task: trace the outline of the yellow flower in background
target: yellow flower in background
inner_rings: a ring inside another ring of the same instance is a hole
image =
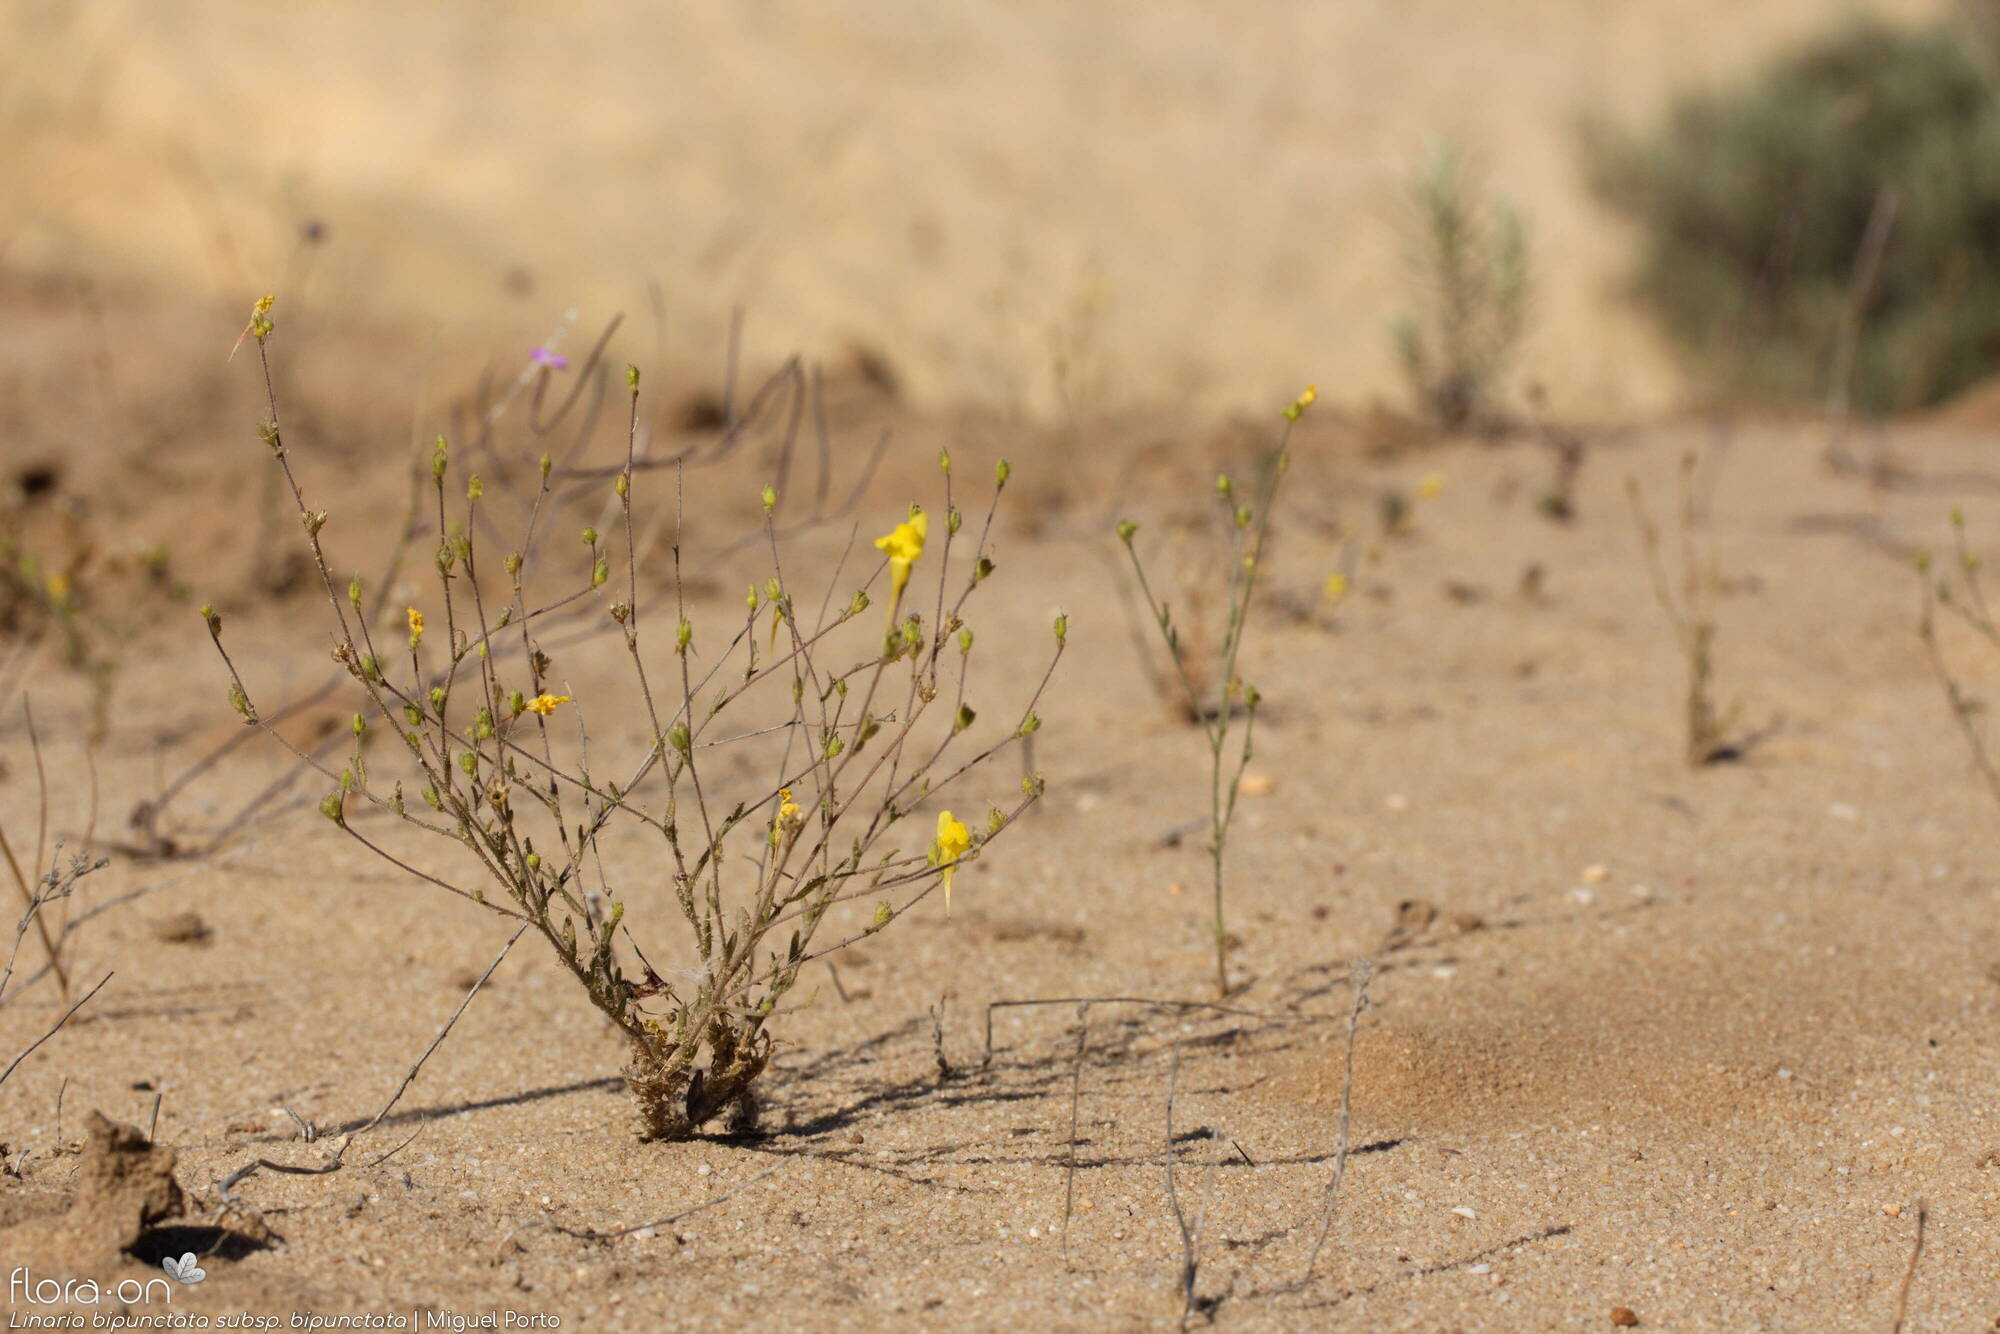
[[[67,574],[60,572],[54,572],[47,577],[46,587],[51,598],[58,602],[64,601],[68,596],[72,587],[72,582]]]
[[[1316,386],[1309,385],[1286,410],[1284,414],[1288,421],[1296,422],[1303,414],[1305,410],[1312,406],[1317,400]]]
[[[1323,598],[1331,604],[1343,599],[1349,591],[1349,578],[1344,572],[1336,571],[1329,575],[1323,586]]]
[[[888,555],[894,591],[899,595],[906,586],[913,566],[923,553],[928,525],[928,515],[918,510],[907,522],[899,525],[888,534],[875,540],[875,546]]]
[[[420,642],[424,631],[424,613],[411,606],[407,611],[407,618],[410,634],[410,647],[414,650]]]
[[[937,823],[936,841],[931,852],[931,863],[943,868],[942,882],[947,915],[950,911],[950,898],[952,881],[958,860],[971,848],[971,833],[965,824],[955,819],[950,811],[940,811]]]
[[[552,715],[560,704],[572,701],[570,696],[555,696],[545,693],[526,702],[525,709],[545,717]]]
[[[1419,480],[1416,490],[1419,498],[1427,500],[1436,498],[1443,490],[1445,482],[1443,474],[1439,472],[1430,472]]]

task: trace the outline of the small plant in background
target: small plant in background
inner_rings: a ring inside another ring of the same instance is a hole
[[[1218,995],[1229,995],[1228,957],[1230,942],[1225,913],[1225,866],[1227,843],[1245,771],[1253,755],[1254,726],[1261,698],[1255,686],[1240,679],[1237,666],[1259,579],[1277,489],[1289,465],[1288,446],[1293,425],[1318,397],[1310,387],[1284,411],[1285,425],[1274,447],[1262,459],[1253,495],[1246,498],[1229,474],[1218,476],[1215,493],[1227,527],[1229,554],[1226,612],[1219,636],[1215,637],[1213,674],[1196,667],[1169,606],[1154,593],[1134,540],[1140,526],[1129,520],[1119,522],[1116,531],[1129,556],[1141,594],[1161,636],[1193,719],[1202,727],[1210,758],[1209,850],[1212,872],[1212,922]],[[1231,746],[1239,711],[1242,722],[1240,745]]]
[[[1655,597],[1668,619],[1685,663],[1686,681],[1685,714],[1687,763],[1697,767],[1737,758],[1744,747],[1727,739],[1736,711],[1717,708],[1714,692],[1715,601],[1720,583],[1715,569],[1701,548],[1700,534],[1706,524],[1706,508],[1697,494],[1698,452],[1690,449],[1682,455],[1677,478],[1676,547],[1680,571],[1678,591],[1668,573],[1661,531],[1647,510],[1637,478],[1627,477],[1627,492],[1642,542]]]
[[[946,503],[936,519],[917,506],[875,544],[882,556],[859,586],[840,591],[838,567],[817,599],[783,574],[774,488],[762,491],[770,571],[727,626],[698,627],[687,605],[676,538],[669,619],[642,614],[633,505],[639,373],[628,367],[632,430],[607,503],[622,531],[621,579],[613,574],[615,539],[586,526],[567,591],[534,599],[536,528],[547,512],[552,466],[547,460],[517,548],[492,571],[479,547],[481,478],[451,484],[450,450],[440,436],[430,466],[438,536],[435,601],[401,610],[393,628],[371,624],[360,581],[339,582],[321,539],[328,515],[307,506],[269,384],[269,298],[252,321],[270,415],[260,429],[304,527],[310,565],[330,601],[335,656],[361,694],[347,765],[337,771],[284,743],[332,783],[320,811],[342,831],[404,870],[538,934],[630,1048],[626,1077],[644,1138],[681,1139],[725,1112],[740,1126],[755,1118],[755,1084],[772,1054],[771,1020],[805,964],[886,928],[950,879],[1044,790],[1031,773],[1015,805],[969,822],[944,809],[913,844],[892,842],[921,802],[946,795],[996,753],[1040,728],[1035,706],[1065,646],[1066,619],[1056,619],[1054,651],[1016,722],[972,749],[976,715],[966,693],[975,638],[962,613],[994,568],[986,543],[1009,469],[1003,461],[970,557],[954,569],[951,552],[963,525],[948,455],[941,455]],[[615,738],[591,742],[580,688],[559,680],[535,632],[553,611],[594,600],[622,638],[633,677],[628,699],[607,709]],[[468,889],[416,866],[359,827],[380,814],[458,846],[476,862],[485,884]],[[677,907],[692,967],[654,968],[632,923],[662,931],[655,893]],[[276,738],[223,645],[220,617],[203,608],[238,713]],[[664,846],[664,870],[641,899],[621,872],[640,834]],[[871,899],[854,930],[832,945],[814,945],[834,908]],[[661,626],[652,652],[667,655],[671,679],[658,680],[641,645],[641,624]],[[624,744],[621,778],[603,777],[606,750]],[[911,586],[920,562],[934,573],[934,591]],[[887,599],[886,625],[867,614],[873,598]]]
[[[1586,457],[1586,440],[1578,430],[1556,423],[1547,414],[1547,391],[1538,383],[1530,386],[1528,393],[1534,434],[1550,455],[1550,480],[1536,497],[1536,511],[1552,522],[1567,524],[1575,521],[1578,515],[1576,491]]]
[[[1961,21],[1911,28],[1860,19],[1805,44],[1737,86],[1683,96],[1658,128],[1644,133],[1596,132],[1585,143],[1592,184],[1603,198],[1638,224],[1644,249],[1636,284],[1668,334],[1722,385],[1733,392],[1846,405],[1876,414],[1934,403],[1990,375],[2000,343],[2000,233],[1990,224],[2000,200],[2000,108],[1992,83],[2000,31],[1985,3],[1967,6]]]
[[[1954,718],[1968,744],[1974,764],[1996,801],[2000,801],[2000,772],[1979,715],[1984,709],[1952,670],[1940,644],[1936,623],[1936,608],[1942,606],[1992,648],[2000,649],[2000,634],[1980,578],[1981,563],[1968,544],[1962,511],[1954,509],[1951,516],[1954,548],[1951,570],[1937,572],[1934,584],[1932,560],[1928,553],[1918,556],[1919,577],[1923,595],[1919,631],[1934,672],[1944,690]]]
[[[1526,229],[1515,207],[1489,195],[1463,150],[1447,140],[1434,147],[1406,186],[1409,273],[1412,292],[1411,308],[1393,322],[1392,331],[1400,363],[1421,406],[1446,430],[1463,429],[1489,415],[1497,380],[1513,357],[1525,328],[1531,286]]]

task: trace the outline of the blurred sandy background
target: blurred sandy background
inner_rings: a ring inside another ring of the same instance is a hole
[[[329,237],[310,274],[312,297],[357,318],[459,345],[468,338],[533,345],[565,307],[644,314],[657,282],[677,351],[711,358],[733,305],[746,307],[751,356],[836,356],[858,344],[887,358],[917,402],[974,401],[1040,414],[1141,403],[1204,410],[1282,400],[1311,378],[1346,400],[1403,393],[1383,329],[1400,298],[1397,184],[1432,136],[1460,137],[1531,218],[1539,278],[1537,318],[1515,382],[1544,381],[1559,411],[1617,417],[1671,408],[1685,389],[1664,349],[1621,295],[1626,237],[1582,186],[1575,143],[1580,119],[1648,115],[1676,88],[1741,70],[1850,8],[1807,0],[1345,0],[1341,3],[1037,0],[998,4],[744,2],[679,4],[79,3],[13,0],[0,25],[0,273],[89,280],[102,295],[148,294],[199,311],[204,339],[289,276],[301,223],[318,219]],[[1922,16],[1938,4],[1900,0],[1855,8]]]

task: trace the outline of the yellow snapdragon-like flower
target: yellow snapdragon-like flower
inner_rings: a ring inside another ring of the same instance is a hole
[[[410,647],[414,650],[420,642],[424,631],[424,613],[411,606],[407,611],[407,618],[410,634]]]
[[[899,595],[906,586],[913,566],[923,553],[928,527],[928,515],[919,510],[888,534],[875,540],[875,546],[888,555],[894,591]]]
[[[937,823],[936,841],[931,852],[931,864],[944,868],[941,881],[944,892],[946,911],[949,916],[952,880],[959,860],[972,846],[970,831],[964,823],[956,820],[950,811],[940,811]]]
[[[570,696],[555,696],[544,693],[526,702],[525,709],[545,717],[551,716],[560,704],[572,701]]]
[[[803,824],[803,810],[794,802],[792,790],[787,787],[779,790],[780,807],[772,828],[770,838],[773,846],[777,846],[783,838],[796,832]]]

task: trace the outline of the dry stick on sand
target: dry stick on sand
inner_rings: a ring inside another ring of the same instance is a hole
[[[1890,1334],[1900,1334],[1904,1326],[1910,1292],[1923,1249],[1928,1212],[1927,1203],[1920,1198],[1917,1203],[1916,1225],[1909,1260],[1900,1285]]]
[[[1170,1207],[1182,1241],[1182,1260],[1178,1283],[1183,1299],[1180,1327],[1185,1329],[1195,1306],[1195,1287],[1198,1265],[1195,1240],[1179,1201],[1175,1178],[1175,1144],[1173,1126],[1173,1113],[1180,1060],[1180,1047],[1177,1041],[1173,1046],[1168,1083],[1165,1120],[1164,1159],[1166,1186]]]
[[[574,1229],[549,1220],[535,1220],[514,1231],[506,1240],[511,1241],[521,1233],[537,1227],[546,1227],[561,1234],[586,1241],[601,1242],[613,1240],[648,1230],[669,1226],[695,1214],[720,1204],[764,1180],[780,1170],[783,1163],[762,1171],[731,1188],[701,1203],[654,1221],[609,1231],[590,1229]]]
[[[55,1035],[77,1011],[111,980],[113,973],[108,973],[96,985],[70,1006],[51,1028],[10,1062],[4,1071],[0,1071],[1,1086],[27,1056]]]
[[[1303,1286],[1311,1281],[1318,1258],[1330,1231],[1349,1154],[1351,1118],[1351,1101],[1355,1044],[1359,1018],[1366,1004],[1366,994],[1373,972],[1372,961],[1362,960],[1355,967],[1355,996],[1348,1023],[1341,1093],[1341,1103],[1335,1164],[1327,1190],[1319,1227],[1299,1285]]]
[[[524,923],[512,934],[486,969],[468,990],[455,1010],[405,1075],[391,1097],[371,1119],[344,1137],[330,1160],[318,1166],[299,1166],[258,1159],[239,1168],[219,1183],[218,1194],[225,1207],[232,1206],[231,1188],[261,1168],[291,1175],[326,1175],[341,1169],[348,1150],[357,1139],[371,1131],[385,1119],[413,1082],[424,1065],[443,1042],[471,1002],[527,930],[528,924]],[[398,1152],[416,1137],[414,1133],[408,1139],[371,1162],[371,1166]],[[309,1141],[317,1137],[309,1132],[305,1136]]]
[[[32,917],[49,962],[57,977],[60,990],[66,999],[70,993],[70,982],[56,942],[51,936],[46,919],[39,914],[40,901],[30,886],[30,882],[5,835],[4,829],[0,829],[0,857],[4,857],[23,904],[25,913]],[[38,735],[29,701],[23,698],[23,713],[36,770],[38,797],[38,829],[33,870],[36,883],[41,880],[43,845],[46,836],[48,805],[47,782]]]
[[[1188,1220],[1179,1200],[1175,1176],[1176,1153],[1173,1117],[1180,1057],[1180,1045],[1176,1041],[1172,1050],[1165,1115],[1165,1175],[1170,1208],[1181,1237],[1182,1259],[1178,1285],[1183,1296],[1178,1328],[1185,1330],[1191,1322],[1199,1306],[1196,1287],[1198,1273],[1201,1237],[1212,1193],[1215,1175],[1222,1156],[1221,1144],[1228,1138],[1217,1132],[1213,1137],[1217,1144],[1205,1172],[1201,1201],[1192,1224]]]
[[[1065,1177],[1065,1194],[1062,1233],[1063,1255],[1066,1270],[1072,1268],[1070,1249],[1070,1225],[1073,1213],[1079,1119],[1080,1083],[1088,1042],[1090,1002],[1086,1001],[1077,1006],[1078,1028],[1077,1046],[1073,1064]]]
[[[994,1054],[993,1011],[1005,1008],[1026,1008],[1058,1005],[1133,1005],[1172,1010],[1202,1010],[1228,1015],[1260,1019],[1272,1022],[1320,1023],[1334,1016],[1253,1010],[1210,1002],[1125,996],[1069,996],[1061,997],[1025,999],[1006,999],[987,1003],[985,1022],[985,1047],[981,1068],[990,1068]]]

